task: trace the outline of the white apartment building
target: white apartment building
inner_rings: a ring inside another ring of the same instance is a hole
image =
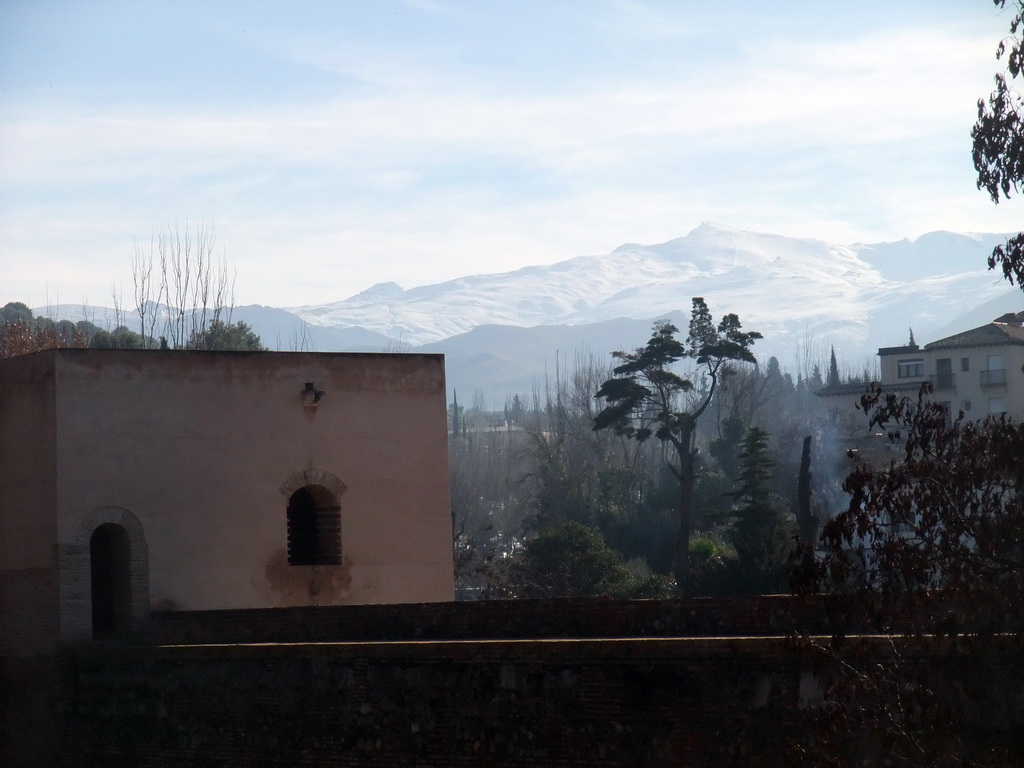
[[[947,405],[953,416],[962,411],[966,419],[979,420],[991,415],[1007,414],[1016,421],[1024,420],[1024,312],[1003,315],[989,324],[929,343],[922,348],[915,344],[878,349],[881,365],[881,383],[886,390],[916,392],[924,381],[930,381],[933,389],[932,399]]]

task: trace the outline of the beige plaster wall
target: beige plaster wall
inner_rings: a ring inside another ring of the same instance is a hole
[[[916,387],[927,380],[937,384],[937,359],[951,358],[953,377],[951,387],[936,387],[929,399],[942,402],[949,402],[951,411],[955,416],[968,400],[971,407],[965,414],[968,419],[979,420],[989,416],[989,398],[1001,398],[1007,414],[1017,421],[1024,417],[1024,348],[1018,345],[997,345],[931,350],[920,349],[916,352],[880,356],[882,381],[888,385],[906,385],[908,396],[916,397]],[[982,372],[988,369],[988,355],[1001,355],[1006,375],[1006,385],[982,385]],[[898,361],[918,359],[923,360],[923,374],[919,377],[898,379]],[[961,358],[969,359],[969,371],[961,371]]]
[[[68,350],[59,354],[57,368],[59,539],[64,544],[80,543],[82,521],[96,508],[115,507],[130,511],[140,521],[148,547],[150,600],[154,606],[199,609],[327,604],[439,601],[452,599],[453,590],[443,357],[428,355],[379,355]],[[303,474],[345,484],[342,496],[342,566],[288,566],[286,558],[286,497],[280,486]],[[306,381],[327,393],[316,408],[303,407],[302,390]]]

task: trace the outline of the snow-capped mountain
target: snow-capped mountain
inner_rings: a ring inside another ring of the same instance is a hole
[[[403,291],[393,283],[380,284],[349,299],[325,305],[289,308],[293,313],[315,326],[358,326],[416,345],[442,340],[487,323],[523,327],[554,324],[583,325],[621,317],[644,318],[688,307],[690,296],[703,295],[712,303],[745,314],[756,313],[760,322],[805,321],[819,316],[832,318],[843,308],[851,319],[862,319],[857,298],[877,289],[885,280],[870,264],[858,258],[856,247],[835,246],[824,242],[750,233],[718,225],[704,224],[685,237],[657,245],[626,244],[607,254],[580,257],[548,266],[531,266],[510,273],[470,276],[443,283]],[[765,295],[783,290],[799,302],[784,311]]]
[[[912,328],[919,340],[931,340],[940,328],[948,329],[956,318],[990,301],[1016,302],[1024,310],[1024,296],[986,269],[986,257],[1005,236],[933,232],[912,241],[846,245],[751,232],[706,222],[681,238],[654,245],[626,244],[607,254],[580,257],[547,266],[533,266],[507,273],[470,276],[439,284],[404,290],[392,283],[381,284],[342,302],[289,309],[316,328],[358,327],[424,351],[444,351],[448,357],[449,381],[461,389],[481,390],[497,399],[526,387],[581,348],[602,356],[617,348],[630,348],[644,344],[652,319],[671,315],[684,330],[691,297],[703,295],[715,316],[735,311],[746,328],[759,330],[765,337],[757,346],[758,357],[778,356],[784,368],[797,368],[801,358],[826,355],[830,345],[855,369],[874,355],[878,347],[904,343]]]
[[[526,267],[512,272],[469,276],[438,284],[405,289],[392,282],[382,283],[347,299],[329,304],[282,309],[254,306],[235,308],[233,318],[249,323],[272,349],[312,348],[321,351],[382,351],[386,348],[445,352],[450,387],[470,395],[478,389],[498,408],[507,393],[525,393],[561,360],[563,364],[581,349],[604,358],[612,350],[643,345],[654,318],[671,317],[684,331],[692,296],[703,296],[716,318],[730,311],[738,314],[745,328],[764,334],[754,350],[762,361],[775,354],[784,368],[795,369],[812,357],[826,357],[830,346],[854,370],[874,355],[878,347],[905,343],[911,328],[922,343],[984,323],[970,313],[980,307],[1008,306],[1004,311],[1024,311],[1024,295],[986,269],[986,257],[1006,235],[938,232],[899,242],[845,245],[750,232],[706,222],[681,238],[655,245],[625,244],[606,254],[583,256],[551,265]]]
[[[859,353],[870,350],[878,338],[891,339],[892,329],[876,329],[880,321],[895,322],[901,335],[910,326],[924,332],[1008,290],[1007,285],[985,269],[985,258],[1002,235],[965,235],[941,232],[893,243],[843,245],[750,232],[713,224],[702,224],[686,236],[657,245],[626,244],[607,254],[580,257],[548,266],[534,266],[500,274],[470,276],[443,283],[404,290],[393,283],[380,284],[349,299],[325,305],[296,307],[288,310],[315,327],[358,327],[415,346],[442,340],[486,324],[528,327],[547,325],[583,325],[620,318],[649,318],[688,307],[691,296],[703,295],[715,313],[736,312],[746,324],[766,334],[811,334]]]

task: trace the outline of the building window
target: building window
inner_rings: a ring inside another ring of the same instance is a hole
[[[960,368],[961,372],[968,372],[970,369],[970,360],[967,356],[960,359]]]
[[[310,485],[297,489],[289,499],[287,510],[287,541],[288,561],[290,565],[335,565],[341,563],[341,529],[340,506],[332,493],[322,486]]]
[[[898,378],[902,379],[907,378],[921,378],[924,374],[924,366],[923,359],[916,359],[912,360],[902,360],[898,361]]]
[[[968,398],[962,401],[961,410],[968,413],[971,409],[971,402]]]
[[[988,385],[1005,385],[1007,382],[1006,372],[1002,355],[991,355],[987,357],[987,370],[981,371],[981,383],[983,386]]]
[[[981,371],[981,384],[984,386],[1001,385],[1005,385],[1007,380],[1005,369],[991,369]]]

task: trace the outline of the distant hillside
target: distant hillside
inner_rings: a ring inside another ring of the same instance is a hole
[[[691,296],[704,296],[715,316],[734,311],[746,327],[765,334],[755,351],[762,360],[774,354],[790,372],[826,357],[831,344],[850,367],[858,367],[881,347],[903,342],[912,328],[918,341],[933,340],[989,321],[1003,312],[1024,310],[1024,296],[986,269],[986,256],[1006,235],[936,232],[898,242],[848,245],[750,232],[706,222],[681,238],[654,245],[626,244],[608,253],[497,274],[473,275],[434,285],[405,289],[392,282],[378,284],[350,298],[327,304],[279,309],[254,305],[235,308],[233,318],[250,324],[270,348],[327,351],[382,351],[399,348],[446,353],[449,388],[470,394],[477,389],[499,408],[508,393],[526,394],[582,349],[604,359],[612,349],[643,345],[654,319],[671,316],[685,331]],[[110,323],[111,309],[84,308],[96,324]],[[58,309],[69,319],[83,316],[83,307],[71,305]]]

